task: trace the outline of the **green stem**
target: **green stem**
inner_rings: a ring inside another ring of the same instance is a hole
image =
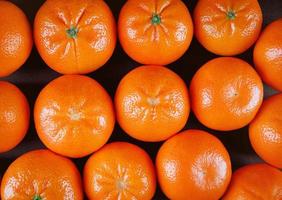
[[[152,16],[151,21],[152,24],[155,25],[159,25],[161,22],[161,17],[157,14],[154,13]]]
[[[33,200],[41,200],[43,199],[39,196],[41,195],[36,194],[33,198]]]
[[[76,38],[78,33],[78,29],[75,27],[71,27],[71,28],[66,30],[66,32],[68,36],[68,37],[72,38]]]
[[[228,14],[226,14],[228,19],[230,20],[234,20],[236,16],[236,13],[232,10],[231,10],[226,13]]]

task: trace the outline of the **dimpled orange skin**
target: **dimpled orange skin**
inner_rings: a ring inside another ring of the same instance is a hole
[[[135,199],[150,200],[154,195],[156,188],[156,179],[154,165],[147,153],[142,149],[135,145],[124,142],[115,142],[106,145],[92,155],[86,163],[84,170],[84,185],[86,194],[90,200],[99,199],[106,199],[111,200],[117,199],[124,200]]]
[[[204,131],[196,130],[187,130],[189,131],[184,131],[168,139],[161,147],[156,158],[156,165],[158,181],[162,190],[169,199],[188,199],[200,199],[211,200],[220,199],[227,188],[231,177],[231,164],[229,155],[223,144],[214,136]]]
[[[110,58],[114,50],[116,43],[116,27],[114,18],[110,9],[104,1],[100,0],[47,0],[40,8],[36,15],[34,23],[34,33],[35,43],[39,53],[48,66],[59,73],[66,74],[85,74],[93,71],[104,65]]]
[[[26,134],[29,126],[30,116],[30,110],[28,102],[26,98],[22,92],[14,85],[8,82],[0,81],[0,153],[8,151],[12,149],[22,141]]]
[[[124,5],[121,10],[119,17],[118,26],[119,40],[124,50],[131,58],[140,63],[147,64],[166,65],[175,61],[185,53],[191,42],[193,35],[193,23],[189,11],[183,2],[179,0],[129,0]]]
[[[76,158],[88,155],[100,148],[107,142],[113,130],[115,121],[113,105],[110,97],[102,86],[94,80],[86,76],[78,75],[64,75],[50,82],[40,93],[35,103],[34,114],[35,126],[39,137],[44,144],[53,151],[62,155]]]
[[[135,69],[128,73],[121,81],[117,89],[115,97],[116,116],[119,123],[123,130],[131,136],[139,140],[152,142],[164,140],[180,131],[185,125],[189,116],[190,108],[188,92],[187,88],[183,80],[176,74],[167,68],[160,66],[154,66],[142,66]]]
[[[240,199],[255,200],[259,199],[264,200],[278,200],[282,199],[282,172],[277,169],[266,164],[251,164],[240,168],[233,173],[231,181],[229,187],[227,191],[222,199],[225,200],[231,200]]]
[[[2,180],[1,195],[2,200],[8,200],[31,199],[35,200],[52,199],[56,199],[83,200],[83,193],[81,177],[75,165],[68,159],[58,155],[48,150],[35,150],[24,154],[16,159],[9,167],[5,173]]]
[[[0,1],[0,11],[1,15],[0,20],[0,77],[8,76],[14,72],[23,65],[29,56],[32,49],[32,33],[30,25],[28,20],[26,16],[22,10],[12,3],[8,1]]]
[[[194,10],[194,17],[195,35],[199,42],[209,51],[219,55],[230,56],[242,53],[253,45],[259,36],[261,30],[263,18],[260,6],[257,0],[199,0]]]
[[[281,36],[282,28],[282,17],[268,25],[262,33],[255,46],[253,55],[255,66],[262,79],[264,82],[277,90],[282,91],[282,34]]]
[[[200,122],[209,128],[222,131],[227,131],[241,128],[247,125],[255,116],[263,100],[263,85],[261,79],[253,68],[247,63],[241,59],[230,57],[220,57],[212,60],[203,65],[196,73],[192,79],[190,87],[191,106],[193,111]]]
[[[254,149],[259,156],[263,159],[270,164],[279,168],[282,168],[282,108],[282,94],[278,94],[271,97],[264,101],[259,111],[254,120],[250,123],[249,130],[249,135],[250,141]]]

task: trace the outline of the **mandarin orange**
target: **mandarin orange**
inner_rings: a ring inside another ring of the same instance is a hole
[[[8,82],[0,81],[0,153],[8,151],[12,149],[22,141],[26,134],[29,126],[30,116],[30,110],[28,102],[24,94],[14,85]]]
[[[136,145],[124,142],[115,142],[106,145],[92,155],[87,162],[84,169],[84,183],[86,194],[90,200],[99,199],[104,199],[113,200],[117,199],[122,200],[130,200],[134,199],[151,200],[156,190],[156,179],[154,165],[147,153]]]
[[[180,58],[187,50],[191,42],[193,34],[193,23],[189,11],[185,5],[181,0],[166,1],[162,0],[128,0],[121,9],[118,22],[118,30],[120,42],[124,50],[131,58],[140,63],[145,64],[166,65]]]
[[[220,57],[212,60],[203,65],[195,74],[191,82],[190,89],[191,105],[192,109],[199,121],[209,128],[222,131],[226,131],[238,129],[243,127],[250,123],[258,111],[263,99],[263,85],[261,79],[253,68],[246,62],[240,59],[231,57]]]
[[[264,200],[282,200],[282,172],[277,169],[265,164],[251,164],[246,166],[242,167],[235,171],[233,175],[228,189],[223,198],[223,200],[233,200],[238,199],[255,200],[259,199]]]
[[[268,163],[272,165],[282,169],[282,94],[278,94],[271,97],[264,101],[259,111],[254,120],[250,123],[249,130],[249,135],[250,141],[254,149],[258,155]]]
[[[94,80],[86,76],[78,75],[64,75],[50,82],[40,93],[35,103],[34,114],[35,126],[39,137],[45,145],[53,151],[62,155],[76,158],[88,155],[97,150],[105,144],[109,138],[113,130],[115,121],[114,110],[111,98],[100,84]]]
[[[116,42],[116,27],[114,18],[110,9],[103,0],[48,0],[41,6],[36,15],[34,22],[34,36],[37,49],[42,58],[50,68],[58,72],[64,74],[85,74],[93,71],[104,65],[110,58],[114,50]]]
[[[141,66],[128,73],[120,82],[115,95],[115,104],[117,115],[117,120],[124,131],[134,138],[144,141],[161,141],[166,139],[180,131],[185,125],[189,116],[190,108],[188,92],[187,88],[184,82],[177,74],[166,68],[161,66]]]
[[[35,150],[24,154],[16,159],[8,168],[3,177],[1,187],[1,196],[2,200],[26,200],[30,199],[35,200],[50,200],[48,199],[57,200],[61,199],[76,200],[83,200],[83,193],[81,177],[75,165],[68,159],[58,155],[48,150]]]
[[[199,199],[212,200],[219,199],[224,193],[228,186],[231,176],[231,164],[229,155],[223,144],[214,136],[204,131],[196,130],[187,130],[189,131],[184,131],[168,139],[161,147],[157,155],[156,162],[157,174],[161,189],[169,199],[192,199],[194,200]]]
[[[19,8],[15,5],[9,1],[4,1],[0,0],[0,14],[1,12],[0,22],[0,77],[8,76],[14,72],[22,66],[30,55],[32,48],[33,41],[32,38],[32,33],[30,25],[28,20],[24,12]]]
[[[265,83],[278,90],[282,92],[282,33],[281,35],[282,29],[282,17],[268,25],[262,33],[260,37],[255,46],[254,50],[253,55],[255,66],[262,79]]]
[[[194,13],[195,35],[200,43],[208,50],[219,55],[230,56],[242,53],[252,46],[259,36],[261,30],[263,17],[262,16],[262,12],[259,4],[257,0],[199,0],[195,8]]]

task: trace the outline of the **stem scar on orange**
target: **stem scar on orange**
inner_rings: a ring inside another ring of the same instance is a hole
[[[170,0],[166,1],[160,0],[128,0],[124,5],[121,10],[118,23],[119,40],[124,50],[131,58],[140,63],[145,64],[165,65],[173,62],[182,56],[188,48],[191,42],[193,34],[193,23],[189,12],[184,3],[180,0]]]
[[[0,81],[0,153],[8,151],[12,149],[22,141],[26,134],[29,126],[30,118],[30,110],[28,102],[26,98],[22,92],[14,85],[8,82]]]
[[[39,137],[45,145],[53,151],[62,155],[76,158],[88,155],[97,150],[105,144],[109,138],[113,130],[115,121],[114,110],[112,100],[103,87],[96,81],[86,76],[78,75],[64,75],[50,82],[40,93],[35,103],[34,114],[35,126]]]
[[[78,170],[72,161],[64,157],[58,155],[48,150],[35,150],[24,154],[16,159],[8,168],[3,177],[1,187],[1,196],[2,200],[20,199],[33,200],[41,200],[48,199],[57,200],[61,199],[78,200],[83,200],[83,193],[81,177]]]
[[[231,57],[221,57],[212,60],[203,65],[196,73],[192,79],[190,86],[191,107],[197,118],[204,125],[212,129],[223,131],[235,130],[245,126],[251,122],[260,108],[263,98],[263,85],[259,76],[253,68],[246,62],[240,59]]]
[[[32,33],[30,25],[28,20],[26,16],[22,10],[15,5],[9,1],[4,1],[0,0],[0,14],[1,12],[0,22],[0,77],[8,76],[14,72],[22,66],[28,58],[31,52],[33,43],[32,38]]]
[[[114,18],[110,9],[104,1],[100,0],[48,0],[41,6],[36,15],[34,23],[34,33],[35,43],[39,53],[48,66],[60,73],[65,74],[85,74],[94,71],[106,63],[113,53],[116,43],[116,27]]]
[[[135,69],[128,73],[121,81],[118,86],[115,96],[115,104],[117,120],[124,131],[134,138],[144,141],[148,141],[152,142],[165,140],[166,139],[180,131],[185,125],[189,117],[190,109],[188,90],[184,82],[177,74],[165,67],[148,65],[150,66],[142,66]]]
[[[282,17],[268,25],[262,33],[256,44],[254,49],[253,56],[255,66],[263,81],[275,89],[282,92]]]
[[[204,131],[196,130],[187,130],[189,131],[184,131],[172,137],[166,141],[164,143],[159,150],[156,159],[156,164],[157,174],[161,189],[169,199],[197,199],[212,200],[219,199],[224,193],[227,188],[231,178],[231,163],[229,155],[223,144],[214,136]]]
[[[263,17],[262,16],[262,12],[259,4],[257,0],[199,0],[195,8],[194,13],[195,36],[202,45],[209,51],[219,55],[230,56],[242,53],[252,46],[259,36],[261,30]]]
[[[146,200],[150,200],[153,198],[156,188],[156,178],[154,166],[148,154],[142,149],[135,145],[124,142],[114,142],[106,145],[92,155],[88,160],[84,168],[84,180],[85,192],[90,200],[100,199],[117,200],[115,199],[126,200],[131,200],[135,199]]]

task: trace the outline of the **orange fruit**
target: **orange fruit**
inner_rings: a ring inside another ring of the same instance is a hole
[[[23,93],[14,85],[8,82],[0,81],[0,153],[8,151],[12,149],[20,143],[25,136],[29,127],[30,113],[29,105],[27,100]]]
[[[115,142],[106,145],[92,155],[87,162],[84,169],[84,185],[86,194],[90,200],[99,199],[105,199],[112,200],[116,199],[125,200],[134,199],[151,200],[155,192],[156,186],[156,182],[154,166],[150,158],[144,150],[135,145],[124,142]]]
[[[158,0],[128,0],[122,8],[119,16],[118,25],[119,40],[124,50],[131,58],[140,63],[145,64],[165,65],[174,62],[184,54],[190,45],[193,35],[193,23],[188,9],[181,0],[168,1]]]
[[[282,92],[282,34],[281,36],[282,28],[282,17],[268,25],[262,33],[257,42],[255,46],[253,55],[255,66],[263,81],[272,87]]]
[[[264,101],[259,111],[254,120],[250,123],[249,130],[249,137],[252,145],[257,154],[263,159],[270,164],[279,168],[282,168],[282,94],[278,94],[271,97]]]
[[[115,104],[117,115],[117,120],[124,131],[134,138],[144,141],[161,141],[166,139],[180,131],[186,125],[190,110],[188,91],[184,82],[177,74],[166,68],[161,66],[141,66],[128,73],[121,81],[118,86],[115,97]]]
[[[204,131],[196,130],[187,130],[189,131],[184,131],[168,139],[160,148],[156,158],[156,166],[159,183],[162,190],[169,199],[195,199],[202,199],[209,200],[220,199],[227,187],[231,178],[231,164],[229,155],[223,144],[214,136]]]
[[[199,121],[209,128],[217,130],[226,131],[238,129],[247,125],[255,116],[263,100],[263,85],[261,79],[253,68],[247,63],[241,59],[230,57],[220,57],[212,60],[203,65],[196,73],[192,79],[190,87],[191,101],[191,107]]]
[[[40,93],[35,103],[34,114],[35,126],[39,137],[46,146],[53,151],[62,155],[76,158],[85,156],[95,151],[104,145],[109,138],[113,130],[115,121],[113,105],[110,97],[102,86],[94,80],[88,77],[80,75],[64,75],[50,82]]]
[[[26,16],[22,10],[15,5],[9,1],[4,1],[0,0],[0,11],[1,15],[0,20],[0,67],[1,65],[0,72],[0,77],[8,76],[14,72],[23,65],[29,56],[32,49],[32,34],[30,25],[28,20]]]
[[[230,56],[242,53],[253,45],[259,36],[261,30],[263,18],[260,6],[257,0],[199,0],[195,8],[194,13],[195,36],[202,45],[209,51],[219,55]]]
[[[19,157],[9,166],[2,179],[1,194],[2,200],[6,200],[17,199],[15,200],[26,199],[40,200],[47,199],[68,199],[83,200],[83,192],[81,178],[79,172],[74,164],[68,159],[55,154],[48,150],[33,150]]]
[[[106,63],[111,56],[114,50],[116,42],[116,27],[114,18],[110,9],[104,1],[100,0],[48,0],[41,6],[36,15],[34,23],[34,33],[35,43],[39,53],[48,66],[59,73],[66,74],[83,74],[91,72],[97,69]]]
[[[277,169],[265,164],[250,164],[239,169],[234,172],[228,189],[226,193],[223,198],[223,200],[230,200],[239,199],[254,200],[258,199],[265,200],[282,200],[282,172]]]

